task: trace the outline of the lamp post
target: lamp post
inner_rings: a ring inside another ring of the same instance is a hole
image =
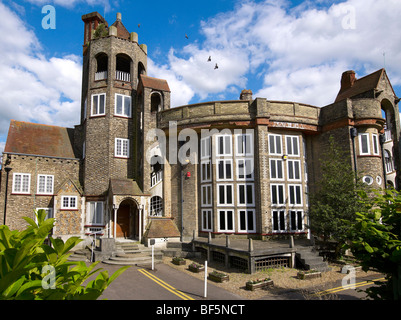
[[[6,172],[6,185],[5,190],[4,205],[4,209],[3,224],[6,225],[6,214],[7,204],[8,186],[8,182],[9,172],[13,169],[10,167],[5,167],[4,169]]]

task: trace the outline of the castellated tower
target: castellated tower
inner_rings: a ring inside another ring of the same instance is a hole
[[[138,148],[135,131],[140,120],[135,107],[137,103],[137,91],[140,75],[146,75],[147,63],[147,50],[146,45],[138,45],[138,36],[135,32],[129,33],[121,21],[121,14],[117,13],[117,20],[110,26],[99,13],[95,12],[82,16],[85,26],[85,32],[83,54],[83,74],[81,124],[84,137],[84,155],[83,184],[86,196],[104,196],[108,189],[110,179],[121,178],[135,179],[137,173],[134,168],[138,167],[137,148]]]

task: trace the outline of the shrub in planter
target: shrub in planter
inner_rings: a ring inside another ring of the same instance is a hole
[[[197,263],[194,262],[192,263],[188,266],[189,270],[193,272],[198,273],[202,271],[204,271],[205,268],[204,265]]]
[[[249,290],[254,291],[254,290],[268,287],[272,287],[274,285],[273,280],[272,280],[269,278],[264,278],[266,279],[261,279],[251,280],[247,282],[246,283],[246,289]]]
[[[213,281],[218,282],[229,281],[229,275],[227,275],[227,274],[215,271],[209,273],[209,279]]]
[[[316,278],[321,277],[321,272],[317,270],[305,270],[303,271],[298,271],[297,276],[297,278],[303,280]]]
[[[186,264],[186,260],[184,258],[178,257],[173,257],[172,262],[173,264],[178,265],[184,265]]]

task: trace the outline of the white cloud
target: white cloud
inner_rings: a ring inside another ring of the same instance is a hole
[[[48,59],[42,54],[40,42],[35,35],[14,12],[0,2],[0,15],[3,19],[0,28],[0,33],[4,36],[0,37],[0,75],[0,86],[2,90],[0,97],[0,135],[4,135],[8,130],[10,119],[12,119],[64,126],[72,126],[79,123],[82,69],[80,58],[74,55],[69,55],[62,57],[52,57]]]
[[[168,65],[162,67],[163,70],[169,70],[170,76],[191,89],[192,95],[184,95],[178,100],[189,102],[191,98],[207,99],[212,95],[220,97],[229,95],[235,88],[239,91],[245,88],[251,89],[258,95],[264,95],[267,99],[290,100],[322,106],[333,102],[338,91],[342,72],[353,68],[359,77],[384,67],[383,52],[386,52],[386,68],[394,85],[401,84],[401,34],[391,30],[401,30],[401,2],[396,0],[381,1],[369,0],[350,0],[323,6],[326,2],[315,2],[307,1],[295,8],[290,8],[288,1],[270,0],[257,3],[245,0],[239,2],[233,11],[222,13],[201,23],[201,32],[205,37],[205,41],[201,43],[191,44],[181,49],[177,48],[171,49],[168,58]],[[206,61],[209,55],[220,65],[216,73]],[[173,97],[182,93],[178,90],[172,93]],[[256,82],[249,80],[256,75]]]

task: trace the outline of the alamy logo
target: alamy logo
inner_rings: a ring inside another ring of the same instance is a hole
[[[54,289],[56,288],[55,284],[56,280],[56,272],[54,267],[49,265],[47,265],[42,268],[42,274],[47,274],[43,277],[42,282],[42,288],[45,289]]]

